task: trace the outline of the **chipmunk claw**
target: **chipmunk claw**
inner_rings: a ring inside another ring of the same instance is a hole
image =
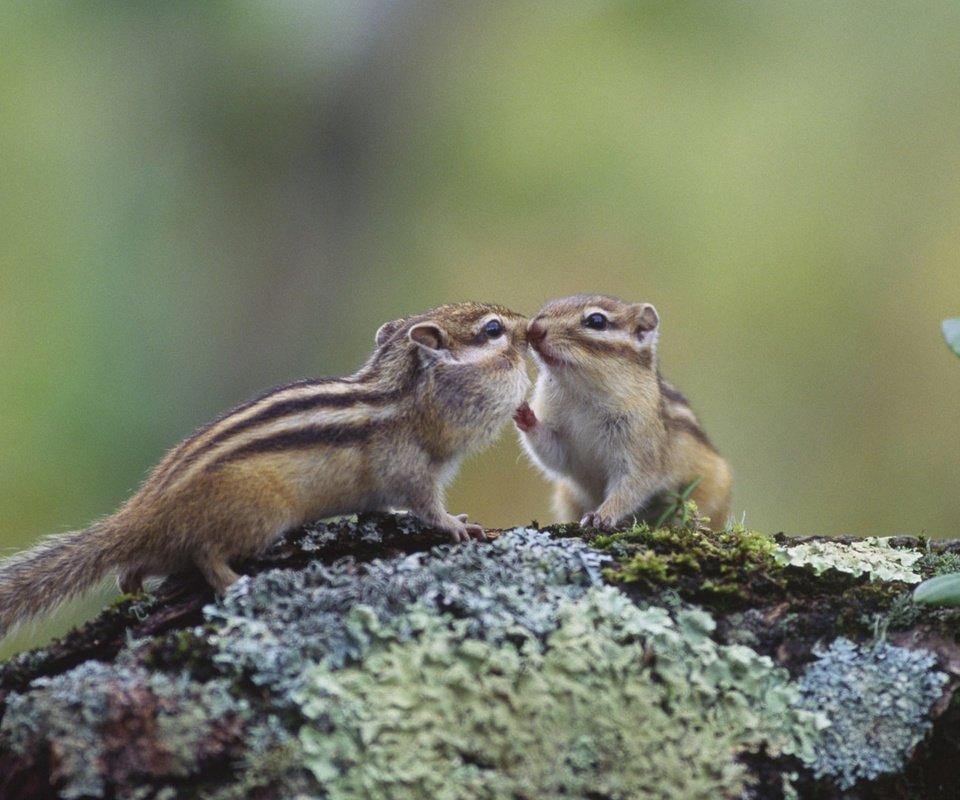
[[[486,536],[484,528],[477,524],[467,522],[468,514],[452,515],[452,518],[457,523],[450,528],[451,543],[462,543],[470,541],[472,539],[485,540]]]
[[[585,528],[594,528],[606,531],[612,531],[615,527],[615,521],[612,517],[603,515],[598,511],[588,512],[580,521],[580,527]]]

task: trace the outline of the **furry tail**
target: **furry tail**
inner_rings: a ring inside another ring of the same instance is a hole
[[[0,562],[0,639],[14,627],[86,591],[119,564],[114,548],[104,546],[107,530],[105,525],[95,525],[88,529],[49,536],[36,546]]]

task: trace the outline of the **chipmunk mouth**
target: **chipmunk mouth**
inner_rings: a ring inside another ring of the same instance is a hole
[[[563,367],[567,362],[549,349],[543,341],[531,343],[531,347],[537,357],[548,367]]]

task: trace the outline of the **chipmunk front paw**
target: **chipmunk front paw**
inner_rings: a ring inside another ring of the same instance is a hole
[[[616,520],[609,516],[603,516],[599,510],[587,513],[581,520],[579,525],[583,528],[594,528],[606,531],[610,531],[614,530]]]
[[[481,540],[486,540],[486,535],[483,527],[477,524],[467,522],[468,515],[464,514],[458,515],[451,515],[451,524],[449,528],[451,539],[451,543],[461,543],[470,541],[471,538]]]
[[[537,425],[538,421],[537,416],[526,401],[518,407],[513,416],[513,420],[519,429],[524,432],[528,432]]]

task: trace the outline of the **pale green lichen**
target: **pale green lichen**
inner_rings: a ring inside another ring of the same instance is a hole
[[[871,779],[900,770],[909,754],[931,727],[929,709],[941,696],[948,675],[934,669],[937,658],[928,651],[907,649],[884,644],[862,648],[843,638],[835,641],[806,672],[799,682],[801,697],[798,708],[825,713],[831,724],[814,748],[813,758],[803,758],[817,776],[830,776],[840,789],[848,789],[861,779]]]
[[[661,608],[640,609],[616,590],[604,588],[558,606],[556,627],[542,641],[531,632],[498,642],[470,638],[467,622],[434,615],[417,637],[403,642],[377,637],[382,644],[371,647],[363,664],[336,670],[326,663],[310,671],[298,696],[311,723],[300,731],[309,766],[332,798],[536,798],[550,796],[602,796],[612,798],[714,798],[734,796],[745,786],[746,772],[732,755],[739,749],[764,747],[771,753],[787,752],[809,757],[823,721],[817,714],[796,708],[797,693],[784,671],[746,647],[717,645],[711,637],[714,621],[703,611],[686,609],[673,616]],[[372,614],[358,618],[373,623]]]
[[[62,797],[109,796],[129,800],[174,796],[184,781],[212,800],[236,800],[253,795],[408,798],[532,798],[562,796],[724,798],[738,795],[750,778],[736,753],[761,750],[774,757],[787,753],[841,782],[893,770],[926,729],[926,712],[942,682],[929,657],[895,649],[843,659],[830,649],[799,683],[747,645],[716,643],[714,619],[701,609],[640,607],[624,594],[599,584],[610,557],[576,539],[553,539],[538,530],[518,529],[491,543],[470,543],[392,559],[312,564],[301,571],[277,570],[241,580],[221,603],[205,608],[206,626],[177,636],[129,643],[112,666],[92,662],[8,696],[0,745],[22,754],[50,746]],[[832,690],[842,663],[866,671],[856,679],[878,689],[860,704],[884,706],[887,697],[902,714],[882,720],[883,742],[878,749],[862,729],[860,742],[843,725],[877,728],[876,718]],[[150,655],[172,648],[192,651],[171,661],[209,679],[203,684],[179,672],[149,671]],[[339,539],[337,530],[319,525],[303,541],[319,553]],[[897,666],[921,699],[905,699],[903,682],[884,675],[871,658]],[[750,545],[761,564],[774,544],[758,539]],[[378,525],[367,523],[356,535],[373,540],[380,536]],[[203,772],[214,764],[222,779],[205,785]],[[825,711],[842,734],[830,733]]]
[[[900,581],[911,584],[921,582],[922,576],[912,568],[924,555],[920,552],[892,547],[886,538],[868,537],[848,544],[826,541],[815,541],[777,549],[773,554],[776,561],[785,566],[810,566],[818,576],[830,568],[858,577],[865,574],[873,580],[890,581]]]
[[[492,641],[502,638],[516,627],[543,634],[553,628],[556,608],[561,601],[582,596],[589,586],[599,584],[606,557],[574,539],[554,539],[534,529],[516,529],[489,543],[472,542],[454,547],[444,546],[402,558],[377,560],[359,564],[348,558],[328,567],[317,561],[302,570],[276,570],[237,582],[222,603],[204,608],[207,619],[218,627],[212,641],[220,648],[214,660],[225,669],[249,674],[254,681],[284,696],[297,685],[302,671],[322,659],[337,667],[362,658],[369,643],[370,630],[347,613],[360,605],[380,620],[399,619],[392,633],[401,642],[414,633],[403,620],[404,611],[416,603],[466,619],[470,635]]]

